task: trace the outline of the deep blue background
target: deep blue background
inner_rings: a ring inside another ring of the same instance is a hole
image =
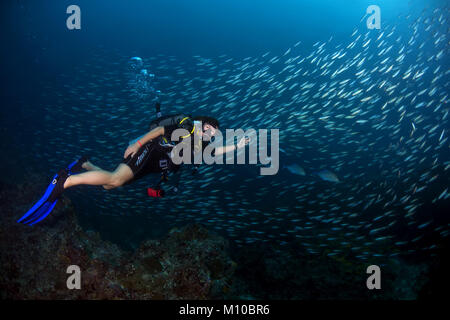
[[[392,25],[398,17],[414,12],[419,15],[423,8],[443,6],[447,1],[404,1],[341,0],[327,1],[263,0],[176,0],[172,1],[162,0],[116,1],[112,0],[66,1],[35,1],[2,1],[0,13],[2,44],[0,55],[2,82],[2,105],[0,111],[1,131],[1,150],[11,153],[24,151],[22,157],[27,161],[23,164],[16,160],[16,166],[10,170],[22,171],[24,164],[38,171],[37,163],[23,150],[13,150],[16,145],[34,144],[32,130],[38,126],[36,118],[27,115],[32,107],[36,114],[43,113],[45,102],[40,96],[46,82],[58,87],[56,76],[62,73],[69,74],[92,60],[91,54],[101,47],[103,52],[115,51],[124,56],[176,56],[178,60],[187,61],[195,54],[207,58],[224,54],[237,59],[260,56],[269,51],[279,56],[298,41],[310,51],[313,44],[319,41],[323,42],[333,37],[336,43],[347,43],[353,30],[359,26],[368,6],[372,4],[380,5],[382,21],[388,21]],[[81,30],[67,30],[66,25],[66,7],[75,3],[81,7]],[[24,133],[23,125],[32,131]],[[14,159],[22,158],[13,154]]]
[[[261,54],[268,51],[283,51],[301,39],[304,46],[333,37],[337,38],[347,37],[359,22],[367,7],[372,4],[380,5],[382,18],[391,21],[399,15],[408,13],[411,9],[419,10],[438,1],[400,1],[343,0],[325,1],[266,0],[224,1],[196,0],[146,0],[124,1],[112,0],[78,1],[42,1],[3,1],[1,10],[2,38],[2,75],[6,75],[8,91],[17,92],[30,86],[35,87],[38,80],[68,68],[83,64],[93,48],[100,45],[108,49],[117,49],[126,53],[132,51],[139,55],[161,54],[182,57],[198,54],[205,57],[226,54],[237,58]],[[69,31],[66,27],[66,8],[72,4],[80,5],[82,17],[82,29]]]

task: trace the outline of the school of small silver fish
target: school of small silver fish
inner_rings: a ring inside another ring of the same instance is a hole
[[[276,176],[259,176],[260,165],[202,165],[195,176],[185,167],[178,193],[161,199],[146,197],[145,187],[154,185],[160,176],[152,176],[115,190],[107,191],[97,187],[76,187],[72,194],[103,219],[141,214],[151,222],[175,226],[198,222],[224,235],[238,245],[270,241],[283,246],[297,241],[311,254],[338,256],[351,254],[361,260],[423,251],[432,253],[437,243],[425,240],[430,233],[434,239],[448,237],[450,232],[449,218],[435,215],[432,208],[449,204],[449,111],[448,8],[425,11],[417,16],[400,16],[393,26],[385,21],[381,30],[368,30],[363,23],[343,42],[330,39],[306,46],[299,41],[282,53],[267,52],[256,57],[236,58],[225,55],[207,58],[196,56],[181,60],[175,56],[141,56],[145,68],[154,75],[154,87],[160,90],[163,114],[183,113],[215,116],[224,128],[280,129],[280,170]],[[136,53],[105,53],[100,49],[92,54],[92,63],[77,67],[76,72],[61,75],[58,87],[50,85],[43,95],[47,97],[46,120],[35,132],[36,143],[32,152],[55,168],[81,154],[89,155],[93,163],[111,171],[120,163],[129,141],[145,133],[151,120],[155,117],[152,103],[135,94],[129,84],[128,61]]]

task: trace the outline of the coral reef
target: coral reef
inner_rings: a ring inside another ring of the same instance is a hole
[[[375,262],[382,268],[382,290],[368,290],[366,286],[367,275],[366,269],[371,263],[365,262],[349,257],[341,256],[311,255],[300,245],[286,246],[282,247],[273,245],[260,245],[258,246],[248,246],[239,251],[234,251],[233,259],[239,263],[235,273],[233,285],[229,293],[230,298],[245,299],[257,299],[280,300],[288,299],[303,300],[324,300],[329,299],[350,300],[371,300],[375,299],[390,300],[409,300],[418,298],[429,276],[429,266],[425,264],[411,264],[397,258],[383,259]]]
[[[221,298],[233,274],[235,265],[226,254],[227,240],[209,232],[200,225],[189,225],[180,229],[173,229],[164,239],[145,241],[136,252],[130,253],[107,241],[103,241],[97,233],[83,231],[78,223],[72,206],[67,198],[61,199],[50,216],[43,222],[38,225],[31,227],[16,223],[21,213],[25,212],[33,200],[30,195],[40,192],[34,183],[23,185],[0,185],[0,201],[1,205],[0,228],[0,298],[5,299],[200,299]],[[66,272],[69,265],[78,265],[81,271],[81,290],[68,290],[66,283],[69,276]]]
[[[382,290],[368,290],[365,285],[367,277],[366,270],[368,264],[345,256],[312,255],[299,243],[293,243],[282,247],[271,244],[248,245],[241,248],[230,247],[227,240],[197,224],[172,229],[168,234],[160,239],[143,241],[134,251],[128,251],[108,241],[103,240],[98,233],[81,229],[70,200],[64,197],[59,202],[50,216],[41,223],[32,227],[19,224],[15,221],[27,210],[34,200],[33,196],[39,193],[45,186],[39,185],[37,177],[29,177],[30,183],[19,185],[0,184],[0,299],[365,299],[406,299],[429,298],[438,295],[438,288],[442,287],[441,276],[446,274],[445,262],[414,263],[395,258],[379,261],[382,268]],[[69,276],[66,272],[69,265],[78,265],[81,270],[81,290],[68,290],[66,283]],[[447,257],[447,244],[437,259]]]

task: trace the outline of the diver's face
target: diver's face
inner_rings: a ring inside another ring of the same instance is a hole
[[[203,132],[202,134],[204,138],[210,139],[214,136],[216,132],[216,128],[209,124],[204,124],[203,127]]]

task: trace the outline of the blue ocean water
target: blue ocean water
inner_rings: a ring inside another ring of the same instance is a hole
[[[39,173],[48,178],[80,154],[88,154],[94,163],[111,171],[117,166],[129,141],[144,133],[154,116],[151,101],[136,98],[130,85],[129,58],[140,56],[146,68],[155,75],[154,87],[162,92],[163,113],[211,114],[219,119],[223,128],[280,128],[281,165],[299,164],[307,174],[296,174],[281,167],[277,176],[261,177],[257,166],[204,166],[197,175],[186,177],[179,194],[160,199],[147,198],[144,190],[158,180],[155,176],[116,190],[106,191],[96,187],[80,186],[66,193],[74,202],[83,225],[126,247],[136,247],[142,239],[162,236],[172,227],[198,222],[230,239],[236,245],[260,243],[302,244],[313,254],[352,254],[358,259],[398,254],[429,254],[449,237],[449,219],[444,213],[448,204],[448,41],[447,37],[448,7],[445,1],[376,1],[381,10],[381,30],[368,30],[365,24],[367,8],[372,1],[222,1],[76,1],[81,10],[81,30],[68,30],[66,9],[72,1],[18,1],[2,4],[3,43],[9,44],[2,49],[2,99],[1,118],[4,180],[24,182],[29,174]],[[339,178],[339,183],[320,178],[316,173],[328,169]]]

